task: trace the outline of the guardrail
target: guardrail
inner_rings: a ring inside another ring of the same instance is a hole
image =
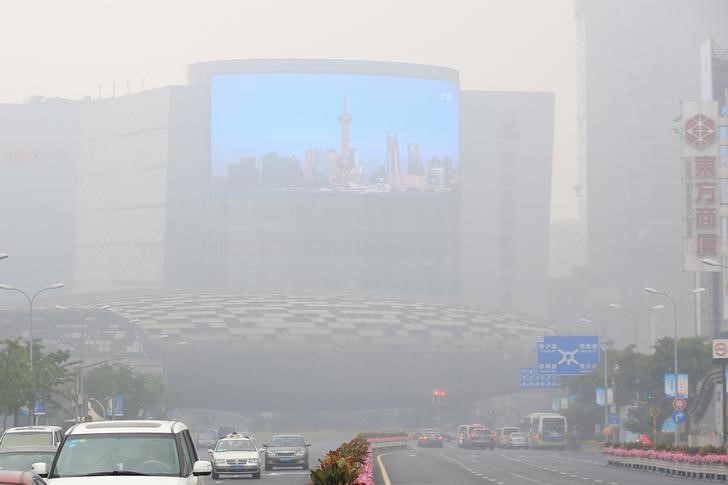
[[[607,455],[609,465],[676,476],[683,478],[710,479],[715,480],[728,480],[728,465],[708,463],[697,464],[637,457],[623,457]]]
[[[370,444],[371,449],[376,452],[376,451],[384,449],[403,448],[407,448],[409,441],[408,437],[402,436],[404,437],[378,438],[367,438]]]

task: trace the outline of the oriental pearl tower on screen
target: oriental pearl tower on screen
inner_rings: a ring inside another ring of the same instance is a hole
[[[350,144],[350,125],[352,121],[352,117],[348,110],[348,102],[347,95],[344,93],[342,111],[338,118],[341,132],[340,138],[340,151],[338,156],[333,156],[334,152],[330,151],[331,156],[330,161],[330,184],[344,184],[348,182],[359,182],[356,172],[356,166],[354,154]]]

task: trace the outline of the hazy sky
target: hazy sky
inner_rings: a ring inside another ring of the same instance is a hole
[[[226,58],[315,57],[396,61],[444,65],[460,71],[462,89],[550,91],[556,92],[556,124],[552,218],[576,216],[576,206],[572,187],[576,182],[576,108],[575,31],[572,0],[369,0],[365,1],[327,0],[0,0],[0,102],[16,102],[35,94],[73,98],[98,95],[99,84],[107,97],[116,81],[116,95],[126,93],[128,80],[132,91],[139,90],[142,77],[147,89],[185,82],[186,66],[193,62]]]

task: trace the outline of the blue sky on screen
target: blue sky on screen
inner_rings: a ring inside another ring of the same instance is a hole
[[[259,158],[269,152],[276,151],[281,155],[294,155],[303,160],[307,149],[340,150],[340,125],[338,121],[345,92],[348,99],[348,111],[352,118],[350,129],[351,146],[357,149],[360,161],[368,174],[385,164],[386,156],[385,136],[387,131],[397,131],[402,167],[406,167],[407,145],[414,142],[420,145],[421,157],[424,162],[434,156],[451,158],[456,166],[459,158],[459,105],[458,86],[451,82],[427,79],[366,75],[265,73],[218,75],[211,79],[211,156],[213,175],[225,175],[226,166],[244,156]]]

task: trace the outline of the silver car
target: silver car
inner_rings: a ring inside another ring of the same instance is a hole
[[[309,469],[309,450],[310,444],[305,442],[301,435],[274,435],[269,444],[263,444],[266,449],[265,458],[265,466],[266,470],[271,470],[275,467],[301,467],[304,469]]]
[[[528,448],[528,443],[527,434],[523,432],[512,432],[509,436],[507,442],[506,447],[511,448],[521,448],[525,449]]]
[[[260,463],[260,454],[261,452],[249,436],[236,434],[225,437],[219,440],[214,448],[207,451],[211,453],[212,469],[212,478],[216,479],[227,476],[235,476],[243,474],[251,474],[253,479],[259,479],[261,474]]]

